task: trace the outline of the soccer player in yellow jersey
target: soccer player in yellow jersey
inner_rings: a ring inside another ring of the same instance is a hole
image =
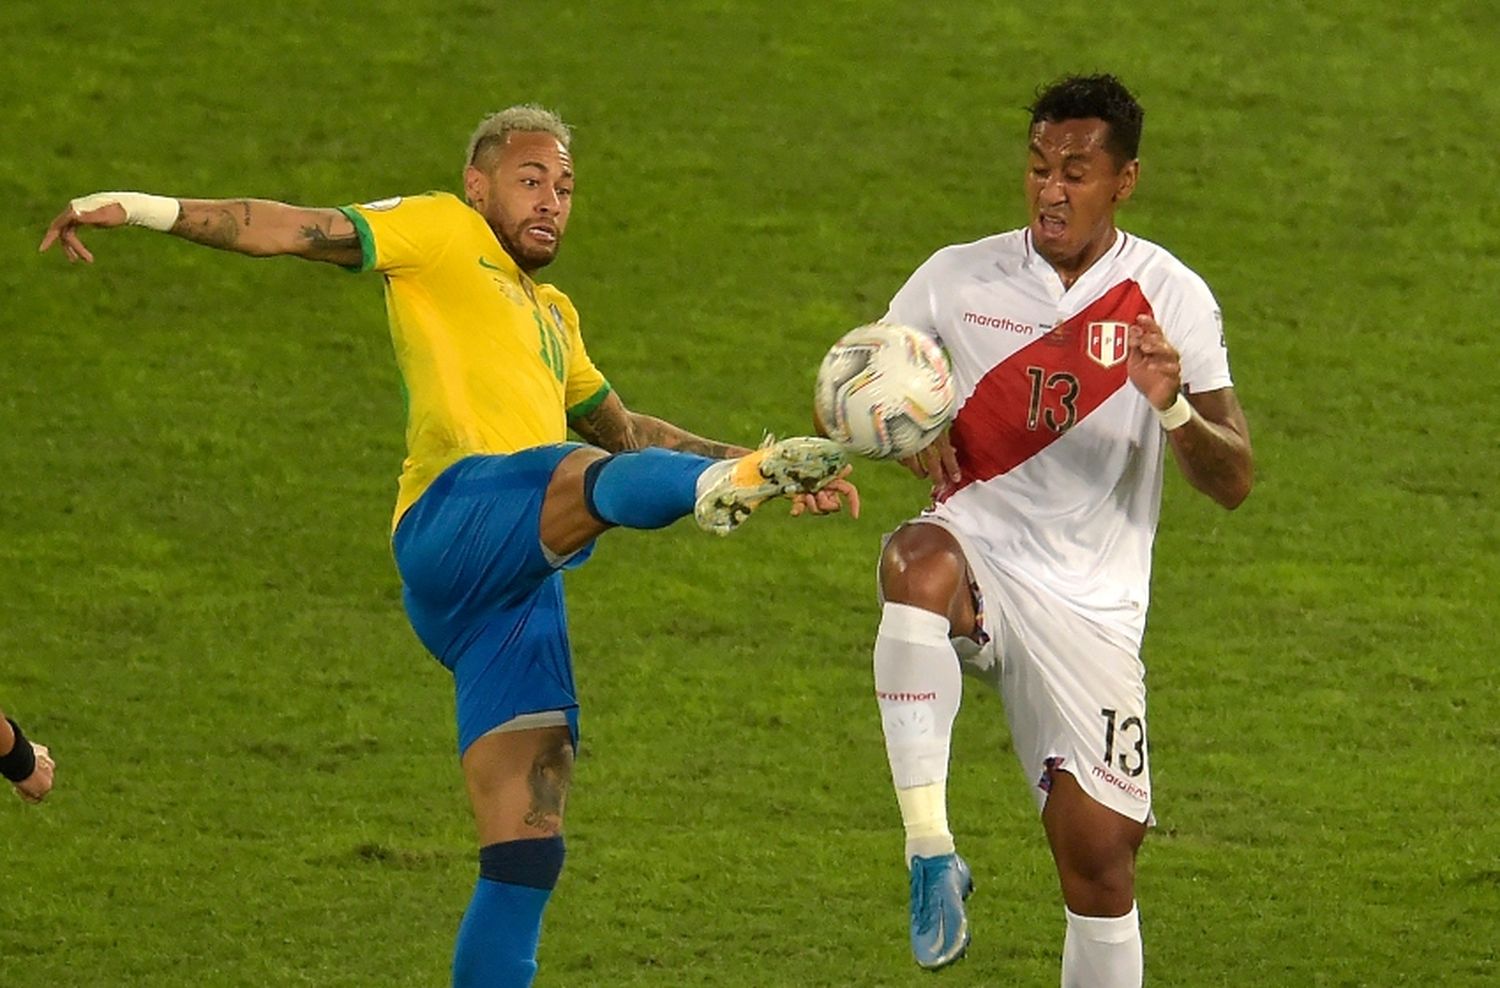
[[[562,867],[564,807],[577,740],[577,709],[560,573],[585,561],[597,536],[611,527],[658,528],[692,512],[701,528],[723,534],[771,496],[794,497],[793,513],[837,511],[844,496],[857,514],[857,492],[841,476],[843,453],[825,438],[793,438],[754,451],[706,440],[669,423],[627,409],[584,350],[577,313],[564,294],[533,276],[556,257],[570,214],[574,185],[569,129],[553,113],[525,104],[483,120],[470,142],[463,175],[464,200],[438,192],[339,208],[303,208],[261,200],[181,200],[138,193],[100,193],[75,200],[50,226],[39,249],[59,243],[70,260],[92,261],[77,228],[140,225],[202,244],[251,256],[292,255],[383,275],[391,335],[409,399],[407,446],[395,512],[393,544],[410,622],[423,643],[455,676],[460,757],[480,837],[480,878],[458,934],[453,969],[455,986],[526,986],[532,981],[542,912]],[[565,442],[569,425],[588,445]]]

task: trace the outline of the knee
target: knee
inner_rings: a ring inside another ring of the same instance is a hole
[[[1135,864],[1138,842],[1133,842],[1124,834],[1103,832],[1070,841],[1070,846],[1055,849],[1057,866],[1065,899],[1072,910],[1082,915],[1124,915],[1134,900]]]
[[[1053,853],[1067,906],[1075,913],[1088,916],[1120,916],[1128,912],[1134,898],[1135,858],[1145,834],[1145,824],[1108,809],[1085,794],[1072,774],[1066,771],[1053,773],[1051,790],[1042,817]]]
[[[881,556],[879,574],[881,591],[885,601],[911,605],[949,617],[956,629],[960,623],[958,613],[967,599],[968,569],[961,549],[951,534],[933,524],[907,524],[896,531],[888,541]]]
[[[1097,845],[1078,848],[1064,861],[1058,861],[1059,869],[1064,875],[1065,883],[1083,888],[1098,896],[1114,896],[1133,892],[1135,855],[1129,847]]]

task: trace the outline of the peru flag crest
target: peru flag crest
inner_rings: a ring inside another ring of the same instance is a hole
[[[1085,338],[1085,348],[1089,357],[1101,366],[1107,368],[1112,367],[1124,360],[1127,354],[1127,336],[1128,324],[1123,322],[1105,321],[1088,323]]]

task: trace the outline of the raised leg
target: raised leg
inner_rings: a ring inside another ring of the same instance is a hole
[[[903,821],[910,888],[910,944],[916,963],[936,970],[960,958],[968,945],[969,931],[963,903],[973,887],[968,868],[957,853],[946,815],[946,787],[952,728],[961,700],[961,670],[949,636],[974,634],[975,617],[967,563],[956,539],[942,527],[919,523],[902,526],[889,540],[881,560],[880,583],[885,602],[874,650],[874,679],[889,762]]]

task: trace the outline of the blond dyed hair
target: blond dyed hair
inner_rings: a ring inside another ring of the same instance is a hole
[[[556,113],[536,104],[528,103],[509,107],[489,115],[481,121],[469,140],[465,165],[473,166],[482,157],[503,145],[512,132],[537,132],[551,134],[568,150],[571,142],[571,130]]]

